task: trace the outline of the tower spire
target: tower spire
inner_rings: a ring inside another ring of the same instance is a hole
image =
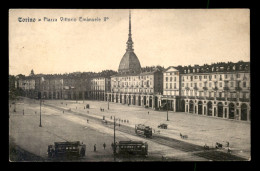
[[[133,51],[134,49],[133,48],[133,44],[131,30],[131,12],[129,9],[129,29],[128,40],[126,44],[127,44],[127,49],[125,50],[129,51]]]

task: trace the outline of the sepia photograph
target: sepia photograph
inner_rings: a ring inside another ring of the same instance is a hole
[[[9,117],[9,162],[158,162],[201,161],[205,162],[226,161],[251,161],[251,114],[250,47],[250,9],[243,8],[237,9],[231,9],[8,9],[9,83],[8,99]]]

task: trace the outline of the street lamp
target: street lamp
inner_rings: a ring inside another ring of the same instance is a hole
[[[109,99],[109,94],[107,94],[108,106],[108,111],[109,109],[109,101],[110,97]]]
[[[41,122],[41,105],[42,99],[40,99],[40,123],[39,127],[42,127]]]
[[[168,116],[168,96],[166,94],[166,99],[167,111],[167,121],[169,121]]]

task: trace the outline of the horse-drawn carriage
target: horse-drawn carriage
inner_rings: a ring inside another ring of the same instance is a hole
[[[163,123],[161,124],[159,124],[158,127],[159,128],[163,129],[167,129],[168,125]]]
[[[216,142],[216,146],[215,144],[216,149],[220,149],[224,146],[220,143]]]

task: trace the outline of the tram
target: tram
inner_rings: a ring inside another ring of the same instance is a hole
[[[85,156],[86,146],[85,144],[80,144],[79,140],[74,142],[55,142],[54,145],[49,145],[48,148],[48,157],[51,158],[76,158]]]
[[[148,154],[148,145],[146,141],[145,143],[141,141],[119,141],[119,143],[117,145],[117,155],[125,155],[130,156],[128,155],[143,156],[147,156]]]
[[[136,134],[144,136],[148,138],[152,137],[152,128],[148,126],[146,126],[142,124],[138,124],[136,125],[135,126],[135,132]]]

